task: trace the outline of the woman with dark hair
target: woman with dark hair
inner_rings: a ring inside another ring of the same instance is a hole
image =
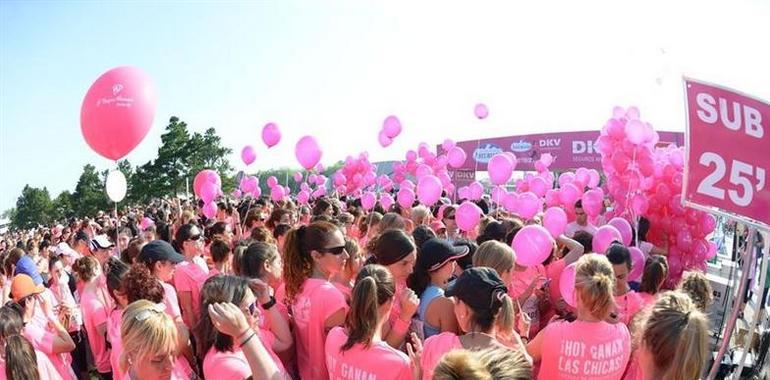
[[[73,270],[76,274],[78,279],[84,284],[80,292],[80,302],[85,330],[97,370],[101,379],[111,378],[112,372],[110,361],[110,352],[105,338],[107,330],[107,323],[109,312],[112,308],[112,300],[107,296],[103,282],[102,268],[97,260],[92,256],[78,258],[73,265]]]
[[[366,260],[357,242],[353,238],[346,237],[345,240],[346,251],[350,257],[346,262],[344,269],[337,275],[333,278],[332,282],[345,296],[347,301],[349,302],[352,296],[353,281]]]
[[[628,275],[632,268],[632,263],[629,250],[623,245],[619,243],[613,243],[607,250],[606,256],[612,265],[613,271],[615,275],[615,284],[614,293],[616,308],[610,316],[627,325],[631,322],[636,313],[640,311],[643,305],[643,299],[634,291],[630,287],[628,283]]]
[[[273,236],[277,245],[279,252],[283,252],[283,247],[285,242],[286,234],[291,230],[292,226],[288,224],[278,224],[273,231]]]
[[[331,217],[334,215],[334,209],[332,203],[328,200],[324,198],[321,198],[316,201],[311,215],[316,216],[325,215]]]
[[[273,365],[277,366],[283,374],[287,375],[280,361],[271,347],[272,337],[257,326],[259,314],[256,306],[258,302],[264,305],[267,295],[266,288],[256,283],[247,280],[241,277],[218,275],[207,280],[202,290],[202,308],[208,310],[211,305],[222,303],[231,303],[239,307],[246,317],[247,323],[253,331],[237,340],[230,335],[221,333],[214,324],[208,313],[204,313],[196,330],[198,339],[198,352],[203,358],[203,377],[209,379],[248,379],[253,375],[245,355],[241,348],[246,340],[255,339],[260,340],[269,353]]]
[[[289,231],[284,248],[284,277],[288,302],[294,317],[294,331],[297,350],[297,360],[301,378],[307,380],[325,379],[328,375],[326,367],[323,344],[327,333],[332,327],[341,325],[344,321],[348,308],[344,296],[330,281],[333,276],[340,272],[349,256],[345,250],[345,244],[342,232],[333,224],[325,222],[318,222]]]
[[[46,355],[34,349],[32,345],[22,334],[23,322],[18,309],[11,305],[0,307],[0,348],[0,378],[26,380],[49,379],[55,380],[63,378]]]
[[[426,225],[421,224],[416,226],[412,232],[412,235],[417,252],[419,256],[420,249],[423,243],[427,241],[432,238],[436,238],[437,237],[434,231],[430,227]]]
[[[351,307],[344,326],[334,327],[329,333],[325,343],[326,361],[329,379],[345,378],[351,372],[360,373],[362,378],[374,378],[386,380],[411,380],[419,375],[419,366],[411,367],[409,357],[386,343],[383,339],[383,325],[387,323],[395,297],[395,285],[393,277],[387,269],[379,265],[366,265],[358,274],[352,293]],[[419,340],[415,338],[416,350],[411,345],[407,345],[410,355],[420,351]]]
[[[292,211],[285,209],[281,208],[277,208],[273,210],[273,211],[264,226],[273,232],[278,224],[292,224]]]
[[[401,347],[407,335],[412,319],[416,312],[419,304],[419,299],[416,293],[407,286],[407,278],[413,273],[417,257],[415,246],[410,237],[402,230],[388,230],[371,240],[367,248],[373,255],[367,260],[367,264],[372,263],[385,266],[393,276],[396,284],[396,295],[398,302],[393,305],[388,324],[385,325],[385,339],[393,347]]]
[[[654,303],[660,291],[668,276],[668,264],[665,256],[653,255],[646,260],[640,286],[640,290],[638,294],[642,299],[643,302],[641,306],[642,309]]]
[[[122,379],[124,374],[120,370],[119,360],[122,349],[122,342],[120,338],[120,327],[122,320],[122,310],[126,307],[128,303],[123,286],[123,278],[130,268],[125,263],[113,257],[109,259],[105,266],[105,274],[108,291],[113,301],[113,307],[109,312],[106,325],[106,337],[111,347],[110,354],[110,362],[112,367],[114,379]]]
[[[177,265],[173,280],[177,292],[183,319],[188,328],[192,329],[196,326],[200,315],[200,291],[204,283],[208,277],[208,267],[197,262],[195,258],[200,258],[203,252],[203,242],[200,230],[194,224],[184,224],[176,232],[174,244],[178,252],[182,253],[185,260]]]

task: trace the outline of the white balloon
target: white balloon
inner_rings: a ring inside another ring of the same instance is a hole
[[[126,179],[123,173],[119,170],[111,170],[106,179],[106,191],[109,198],[114,202],[118,202],[122,201],[125,197],[127,190],[127,184]]]

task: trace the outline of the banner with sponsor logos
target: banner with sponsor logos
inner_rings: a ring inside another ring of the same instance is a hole
[[[463,166],[457,170],[486,171],[488,162],[495,154],[508,151],[513,152],[519,161],[516,170],[528,171],[534,169],[534,164],[542,154],[549,153],[555,158],[550,170],[557,170],[575,169],[580,167],[601,170],[601,156],[594,146],[600,134],[598,130],[596,131],[564,132],[511,136],[456,142],[466,153],[468,158]],[[673,143],[678,146],[682,146],[684,141],[684,134],[680,132],[658,132],[660,137],[659,146],[665,146]],[[444,152],[440,145],[439,152]]]

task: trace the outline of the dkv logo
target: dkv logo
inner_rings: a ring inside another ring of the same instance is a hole
[[[474,152],[473,156],[475,161],[481,163],[488,163],[491,158],[495,155],[504,151],[497,145],[488,143],[478,147]]]

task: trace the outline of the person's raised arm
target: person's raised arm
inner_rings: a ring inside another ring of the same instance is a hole
[[[560,235],[557,239],[558,243],[563,245],[568,248],[568,253],[564,257],[565,263],[565,267],[577,261],[583,254],[585,250],[583,246],[578,242],[564,235]]]

